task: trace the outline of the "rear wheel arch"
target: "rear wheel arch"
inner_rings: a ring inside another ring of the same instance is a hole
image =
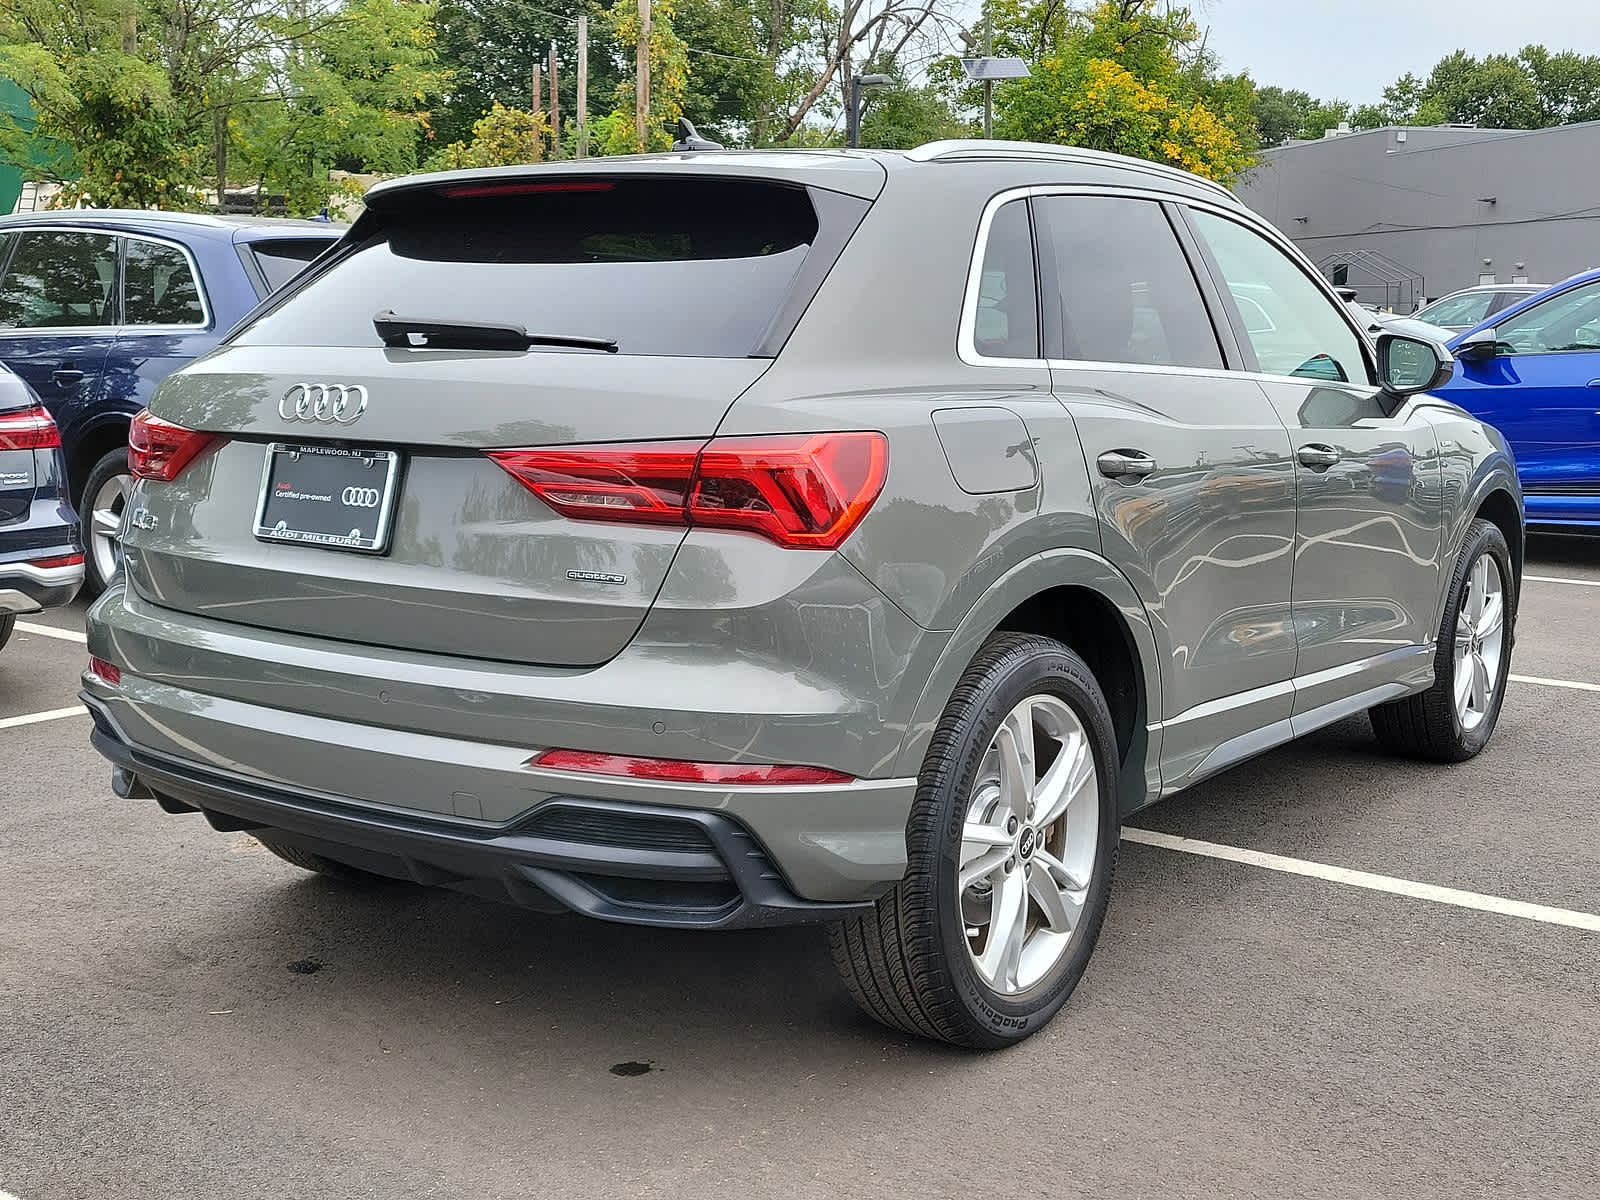
[[[1148,615],[1132,586],[1112,564],[1088,550],[1064,549],[1040,554],[1017,565],[991,585],[955,629],[923,690],[899,756],[900,775],[917,775],[941,715],[964,671],[995,633],[1030,633],[1053,638],[1077,652],[1094,672],[1110,706],[1121,759],[1119,809],[1125,816],[1159,793],[1159,778],[1148,729],[1149,713],[1161,708],[1161,686],[1157,653]]]
[[[132,416],[120,414],[101,420],[78,439],[68,463],[68,480],[74,506],[81,508],[84,487],[90,474],[102,457],[119,447],[126,448]]]

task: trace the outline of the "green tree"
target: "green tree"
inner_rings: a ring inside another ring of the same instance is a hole
[[[891,149],[910,149],[937,139],[975,136],[973,122],[961,119],[953,110],[943,89],[933,85],[912,86],[901,77],[894,86],[870,92],[863,106],[861,140],[862,146]]]
[[[1236,80],[1226,102],[1211,107],[1206,70],[1187,69],[1183,55],[1192,60],[1200,45],[1199,32],[1187,10],[1160,8],[1151,0],[1125,0],[1103,3],[1088,13],[1058,17],[1046,3],[1018,9],[1006,35],[1013,46],[1044,38],[1047,43],[1029,78],[1013,81],[995,92],[998,136],[1079,145],[1168,162],[1214,178],[1228,178],[1252,164],[1255,131],[1244,96]]]
[[[474,123],[472,140],[453,143],[436,152],[426,164],[429,170],[443,170],[537,163],[545,158],[545,141],[549,134],[549,126],[545,113],[509,108],[494,101],[490,111]]]
[[[1538,123],[1540,127],[1600,120],[1600,56],[1582,55],[1571,51],[1551,52],[1539,44],[1523,47],[1517,57],[1533,83],[1538,105]]]

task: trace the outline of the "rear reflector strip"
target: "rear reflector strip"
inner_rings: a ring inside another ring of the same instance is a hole
[[[34,560],[30,560],[30,565],[39,569],[53,569],[83,565],[85,559],[82,553],[62,555]]]
[[[674,782],[759,786],[798,786],[851,783],[853,776],[821,767],[795,765],[700,763],[680,760],[634,757],[553,748],[530,758],[525,765],[531,768]]]
[[[118,685],[121,681],[121,675],[120,668],[106,660],[98,657],[91,656],[89,660],[89,673],[107,683],[113,685]]]

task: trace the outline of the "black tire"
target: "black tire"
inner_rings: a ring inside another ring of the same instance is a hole
[[[293,865],[326,877],[349,883],[392,885],[399,882],[393,878],[364,870],[277,839],[271,833],[253,833],[253,837],[272,854]]]
[[[844,921],[830,929],[831,955],[850,993],[868,1014],[892,1028],[966,1047],[993,1050],[1020,1042],[1047,1024],[1078,984],[1097,940],[1109,898],[1119,839],[1116,797],[1117,750],[1113,724],[1102,690],[1082,658],[1060,643],[1037,635],[999,634],[985,644],[963,676],[940,721],[924,763],[907,833],[908,868],[904,877],[870,914]],[[1080,918],[1060,959],[1034,985],[1013,996],[990,988],[971,960],[957,889],[957,874],[969,799],[982,760],[1001,722],[1027,695],[1049,695],[1066,702],[1086,732],[1097,770],[1099,817],[1092,872]]]
[[[0,615],[0,649],[4,648],[11,636],[14,629],[16,618],[14,614]]]
[[[82,593],[85,597],[92,597],[103,591],[110,582],[110,577],[101,571],[94,552],[92,500],[106,481],[117,475],[130,475],[125,445],[108,452],[98,460],[89,474],[79,495],[80,538],[85,551],[85,575]]]
[[[1470,524],[1455,563],[1438,640],[1434,683],[1427,691],[1371,708],[1368,715],[1379,743],[1394,753],[1434,762],[1459,763],[1475,757],[1486,745],[1497,724],[1511,667],[1518,593],[1511,554],[1502,531],[1491,522],[1479,518]],[[1466,596],[1471,569],[1481,555],[1491,554],[1500,572],[1504,602],[1502,655],[1498,674],[1484,717],[1474,729],[1464,728],[1454,699],[1458,616]]]

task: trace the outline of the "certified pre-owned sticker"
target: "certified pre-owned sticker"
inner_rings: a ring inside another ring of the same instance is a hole
[[[569,580],[617,585],[624,585],[627,581],[625,575],[579,570],[568,570],[565,575]]]

